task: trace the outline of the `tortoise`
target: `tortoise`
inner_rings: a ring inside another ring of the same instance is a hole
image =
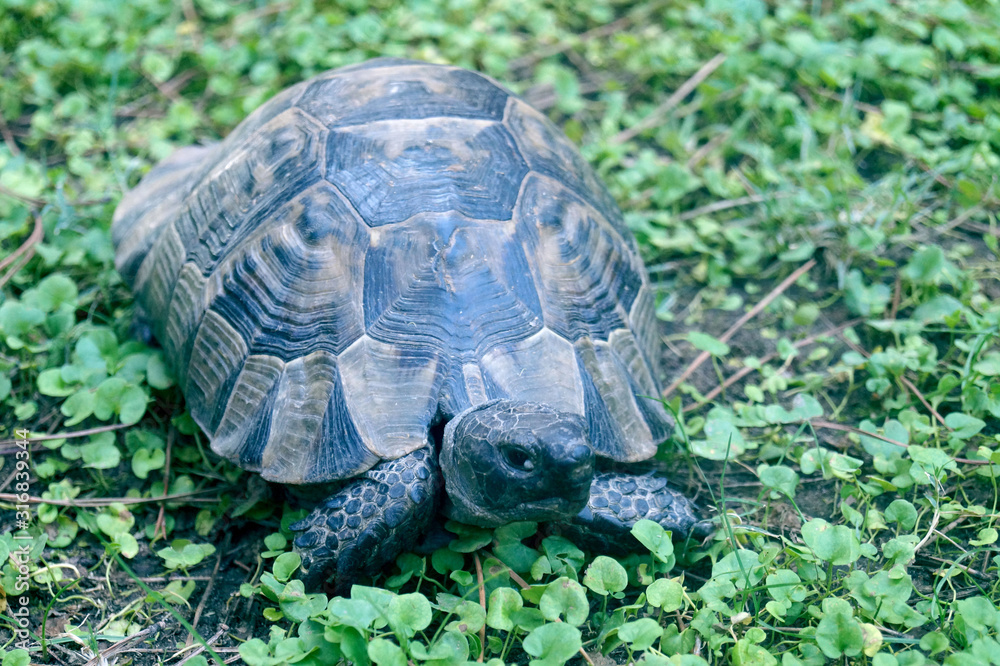
[[[327,498],[293,528],[306,584],[314,586],[333,576],[341,585],[388,562],[426,533],[441,508],[447,517],[486,528],[520,520],[560,522],[571,533],[607,546],[622,545],[635,521],[649,518],[680,535],[699,524],[692,503],[657,475],[615,470],[653,457],[673,423],[658,400],[658,338],[653,295],[638,249],[615,202],[573,145],[548,119],[494,80],[463,68],[398,59],[378,59],[326,72],[289,88],[261,106],[220,143],[179,149],[150,172],[119,204],[112,222],[117,266],[173,366],[193,418],[208,436],[214,452],[271,482],[320,489]]]

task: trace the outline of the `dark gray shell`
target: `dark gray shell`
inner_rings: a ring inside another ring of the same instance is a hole
[[[666,435],[669,421],[660,404],[645,397],[659,395],[655,369],[657,334],[649,283],[635,245],[612,199],[570,142],[543,116],[488,77],[461,69],[409,61],[383,59],[326,73],[284,91],[257,110],[218,145],[183,149],[154,169],[118,206],[112,231],[119,271],[132,286],[176,370],[191,411],[219,454],[276,482],[307,483],[344,479],[425,445],[431,423],[493,398],[533,401],[585,416],[597,454],[620,461],[647,459]]]

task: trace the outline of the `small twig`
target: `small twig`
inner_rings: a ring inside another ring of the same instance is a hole
[[[222,545],[219,549],[215,565],[212,573],[207,583],[206,588],[191,620],[191,627],[196,632],[207,601],[213,589],[216,578],[220,569],[222,559],[224,554],[228,553],[232,535],[231,532],[226,532]],[[189,633],[185,646],[189,646],[194,642],[194,637],[193,633]]]
[[[957,227],[964,227],[974,215],[980,212],[984,208],[981,203],[966,209],[954,218],[940,227],[932,228],[928,228],[928,232],[932,232],[933,236],[938,236],[952,230]]]
[[[643,131],[652,127],[663,121],[667,114],[714,72],[717,68],[723,64],[727,58],[726,54],[719,53],[701,67],[670,96],[667,100],[657,107],[647,116],[633,126],[620,132],[610,139],[610,143],[615,144],[623,143],[630,140]]]
[[[728,329],[720,338],[723,342],[727,341],[747,323],[751,320],[764,309],[775,299],[799,279],[804,274],[813,268],[817,263],[815,259],[811,259],[801,266],[792,273],[776,287],[763,299]]]
[[[861,111],[868,113],[883,114],[882,109],[878,106],[855,100],[851,95],[846,98],[842,95],[833,91],[822,88],[817,88],[812,91],[823,97],[835,101],[848,104]],[[915,119],[931,122],[935,121],[935,116],[927,113],[916,112],[911,115]]]
[[[175,581],[181,581],[185,582],[190,581],[204,582],[209,580],[211,576],[203,575],[194,576],[188,575],[172,575],[168,576],[150,576],[138,577],[138,580],[147,583],[167,583]],[[82,575],[81,578],[92,580],[105,581],[109,578],[103,573],[97,573],[89,572]],[[126,580],[123,575],[122,580]],[[132,580],[129,576],[127,580]]]
[[[909,390],[913,392],[922,403],[934,417],[938,420],[941,425],[949,431],[954,430],[946,424],[944,419],[938,412],[929,402],[918,388],[906,377],[901,375],[899,379]]]
[[[521,589],[526,589],[530,588],[530,584],[528,583],[498,557],[497,557],[495,553],[489,551],[485,551],[488,556],[496,560],[507,569],[510,576]]]
[[[17,157],[21,155],[21,151],[16,142],[13,135],[10,130],[2,113],[0,113],[0,135],[2,135],[3,139],[9,150],[14,157]]]
[[[146,628],[114,644],[86,662],[85,666],[97,666],[108,663],[109,658],[117,654],[128,650],[132,644],[142,641],[151,635],[159,632],[164,628],[169,618],[165,618]]]
[[[730,138],[731,130],[726,130],[715,135],[702,146],[697,149],[689,158],[687,162],[688,169],[693,169],[699,164],[713,151]]]
[[[16,264],[4,275],[0,279],[0,288],[10,280],[27,262],[34,254],[34,248],[37,243],[41,241],[44,235],[44,231],[41,216],[34,212],[35,225],[32,232],[26,240],[8,257],[0,261],[0,270],[2,270],[20,258],[20,261]]]
[[[44,207],[48,202],[41,199],[20,194],[4,186],[0,185],[0,194],[4,195],[30,205],[39,208]]]
[[[996,237],[1000,237],[1000,228],[991,227],[987,225],[976,222],[966,220],[957,225],[967,229],[979,233],[992,235]]]
[[[35,496],[29,496],[25,499],[20,494],[0,493],[0,502],[39,504],[77,508],[109,506],[115,504],[122,504],[126,505],[152,503],[186,499],[190,502],[218,503],[220,498],[198,498],[194,496],[215,491],[210,488],[202,490],[150,498],[113,497],[109,498],[77,498],[70,500],[46,499]]]
[[[920,557],[946,565],[950,568],[956,568],[972,576],[983,579],[991,579],[990,575],[985,573],[961,564],[955,561],[927,555],[924,555]],[[939,534],[944,534],[944,531],[938,531]]]
[[[903,448],[909,448],[908,444],[879,434],[870,432],[851,426],[820,420],[812,420],[808,422],[813,426],[817,428],[835,430],[852,433],[873,438]],[[993,464],[989,461],[977,460],[956,457],[952,459],[960,463],[974,465],[986,465]]]
[[[169,480],[172,452],[172,447],[176,432],[175,428],[171,426],[168,432],[165,455],[165,461],[163,477],[163,487],[164,497],[169,491]],[[165,520],[165,503],[161,503],[153,532],[153,540],[155,541],[162,530],[162,538],[166,539],[167,535]]]
[[[170,82],[161,83],[151,76],[146,75],[145,77],[164,97],[173,102],[178,102],[182,99],[177,89],[166,85]],[[199,108],[194,107],[193,112],[203,124],[208,124],[208,119]]]
[[[58,643],[53,642],[49,642],[48,647],[53,650],[61,652],[72,658],[74,663],[77,663],[81,659],[81,655],[66,648]],[[54,658],[62,664],[67,664],[67,662],[60,659],[54,654],[50,652],[49,655]]]
[[[133,648],[131,652],[142,653],[162,653],[176,648],[172,646],[166,646],[168,647],[154,648]],[[239,649],[238,647],[229,647],[225,648],[221,647],[214,647],[213,649],[220,654],[228,654],[237,653]],[[197,646],[203,650],[204,646]],[[225,630],[230,629],[227,626]]]
[[[248,21],[254,20],[289,10],[294,6],[293,3],[284,2],[273,4],[267,4],[253,11],[246,12],[242,12],[232,20],[232,27],[235,28]]]
[[[741,168],[736,168],[732,172],[749,196],[755,195],[757,192],[756,188],[753,184],[743,172]]]
[[[947,425],[944,419],[930,403],[912,381],[902,375],[898,378],[909,390],[913,392],[928,410],[940,423],[945,428],[949,431],[954,430]],[[870,358],[870,354],[866,350],[855,345],[849,341],[845,340],[848,345],[866,358]],[[900,283],[897,275],[897,296]],[[889,319],[895,319],[895,312],[893,312]],[[897,304],[894,302],[894,311]]]
[[[744,366],[707,394],[701,402],[687,406],[682,410],[686,412],[698,409],[718,396],[723,390],[727,389],[733,384],[757,369],[755,367]],[[810,336],[794,343],[793,347],[797,349],[813,344],[819,339],[834,335],[848,328],[863,322],[863,318],[858,318]],[[760,367],[780,356],[776,351],[760,359]]]
[[[83,207],[107,203],[110,201],[110,197],[103,197],[99,199],[84,199],[68,200],[60,202],[51,202],[47,200],[20,194],[0,185],[0,194],[8,196],[36,208],[43,208],[49,205],[58,205],[61,207]]]
[[[892,302],[888,318],[890,320],[895,320],[897,316],[901,300],[901,275],[897,273],[894,286]]]
[[[146,79],[150,81],[161,95],[173,102],[180,101],[180,96],[178,90],[173,86],[169,85],[171,81],[162,82],[162,83],[147,75]]]
[[[811,420],[810,423],[813,427],[853,433],[872,437],[893,445],[903,448],[908,448],[908,444],[896,440],[877,433],[873,433],[851,426],[820,420]]]
[[[191,0],[181,0],[182,11],[186,21],[192,24],[198,24],[198,16]]]
[[[816,259],[811,259],[792,273],[726,331],[719,339],[723,344],[727,341],[747,323],[751,320],[803,275],[816,265]],[[710,358],[711,353],[702,351],[680,376],[676,379],[663,391],[662,395],[665,399],[672,393],[702,364]]]
[[[543,84],[526,90],[523,96],[529,103],[538,110],[543,111],[548,109],[555,105],[557,98],[553,87],[549,84]],[[584,95],[596,92],[602,90],[602,85],[591,82],[583,82],[579,88],[579,92]]]
[[[631,16],[625,16],[607,24],[592,29],[580,34],[572,41],[568,40],[562,41],[548,47],[537,49],[532,53],[516,58],[508,63],[508,68],[513,71],[529,67],[546,58],[563,53],[571,49],[578,43],[584,43],[593,39],[612,35],[628,26],[633,20]]]
[[[681,221],[689,220],[704,215],[708,215],[725,210],[745,205],[760,203],[770,200],[788,197],[792,193],[779,192],[768,195],[764,195],[756,194],[730,200],[719,201],[686,211],[678,215],[677,219]]]
[[[10,474],[4,481],[0,486],[0,492],[6,489],[9,485],[20,472],[16,466],[12,466],[13,468]]]
[[[649,274],[666,273],[675,273],[682,266],[686,263],[679,260],[674,260],[672,261],[667,261],[656,264],[650,265],[646,268]]]
[[[116,112],[116,117],[121,117],[138,116],[140,109],[155,98],[154,93],[149,93],[120,108]],[[196,76],[197,70],[193,69],[189,69],[179,73],[167,81],[162,84],[163,88],[171,90],[175,92],[180,92],[186,84]]]
[[[935,505],[934,513],[933,515],[931,524],[925,536],[914,548],[913,553],[916,554],[923,546],[927,544],[935,533],[935,529],[937,526],[940,519],[940,509],[938,505]]]
[[[954,184],[938,172],[934,170],[931,166],[920,160],[915,160],[916,165],[927,173],[931,174],[935,181],[950,191],[954,189]]]
[[[938,533],[944,535],[948,533],[952,529],[959,524],[965,521],[966,517],[964,515],[958,517],[942,529],[937,531]]]
[[[488,612],[487,611],[484,576],[481,561],[477,553],[473,551],[473,556],[476,568],[478,585],[479,601],[484,613]],[[480,636],[481,650],[477,662],[481,663],[484,661],[486,637],[485,632],[485,624],[480,629]]]
[[[205,651],[205,646],[199,644],[195,649],[180,662],[176,666],[184,666],[189,660]],[[214,644],[229,628],[226,624],[222,623],[217,631],[207,642],[210,645]],[[235,652],[239,648],[219,648],[213,646],[217,653]]]
[[[104,432],[130,427],[129,425],[123,424],[117,424],[66,433],[61,433],[33,436],[35,435],[28,436],[28,442],[38,442],[62,439],[69,439],[83,437]],[[25,440],[17,439],[11,439],[7,440],[0,440],[0,446],[19,443]]]
[[[0,456],[7,455],[18,452],[18,451],[25,450],[32,452],[39,450],[38,447],[30,445],[24,448],[14,445],[16,446],[8,446],[0,447]]]
[[[715,92],[712,97],[712,102],[717,108],[725,102],[742,96],[748,86],[745,83]],[[703,100],[696,98],[681,106],[677,107],[671,116],[674,120],[681,120],[695,113],[699,112],[702,108]]]
[[[26,254],[19,259],[15,265],[11,267],[7,273],[0,278],[0,288],[4,285],[26,266],[34,254],[34,249],[32,251]]]
[[[102,197],[98,199],[81,199],[69,200],[61,202],[53,202],[43,199],[20,194],[3,186],[0,186],[0,193],[37,208],[42,208],[50,204],[55,205],[58,203],[71,207],[83,207],[107,203],[110,201],[110,197]]]

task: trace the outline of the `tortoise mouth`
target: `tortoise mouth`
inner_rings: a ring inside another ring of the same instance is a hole
[[[590,495],[590,480],[585,483],[575,483],[571,486],[562,486],[560,495],[521,501],[499,506],[489,501],[488,496],[475,503],[461,493],[449,493],[444,509],[444,514],[449,518],[463,523],[486,527],[496,527],[514,522],[524,521],[545,522],[569,520],[579,514],[587,505]]]
[[[576,497],[556,497],[522,503],[511,510],[513,514],[519,516],[518,520],[528,520],[541,522],[563,520],[572,518],[581,512],[587,504],[589,497],[588,492]]]
[[[448,518],[464,523],[490,528],[497,527],[510,523],[524,521],[544,522],[569,520],[579,514],[587,506],[587,497],[581,500],[564,498],[551,498],[521,503],[507,508],[486,511],[477,506],[475,511],[471,511],[449,496],[443,511]]]

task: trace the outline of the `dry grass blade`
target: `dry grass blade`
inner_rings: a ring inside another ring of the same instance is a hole
[[[997,237],[1000,237],[1000,228],[990,226],[980,223],[967,220],[963,220],[958,226],[978,233],[987,234]]]
[[[0,113],[0,135],[2,135],[4,142],[10,152],[15,157],[19,157],[22,153],[2,113]]]
[[[32,504],[44,504],[55,506],[78,508],[91,507],[102,507],[117,504],[130,505],[163,502],[184,499],[189,502],[210,503],[218,503],[220,498],[203,498],[197,496],[214,491],[214,489],[204,489],[204,490],[173,494],[150,498],[113,497],[105,498],[78,498],[70,500],[47,499],[35,496],[29,496],[25,499],[22,495],[10,493],[0,493],[0,502]]]
[[[182,666],[195,657],[205,651],[205,646],[199,644],[192,650],[190,654],[185,657],[177,666]],[[228,625],[222,623],[212,637],[208,639],[207,643],[214,646],[214,643],[220,639],[225,632],[229,629]],[[214,647],[215,651],[219,653],[229,652],[238,650],[238,648],[222,648]]]
[[[949,432],[953,429],[947,425],[944,419],[912,381],[903,375],[900,375],[899,379],[920,401],[936,420]],[[899,278],[897,277],[895,293],[892,310],[890,313],[890,319],[895,319],[896,313],[898,309],[898,300],[901,287]],[[848,341],[846,341],[850,347],[862,355],[867,359],[871,356],[866,350]]]
[[[20,194],[4,186],[0,186],[0,194],[4,195],[40,209],[48,203],[45,200]]]
[[[40,215],[34,213],[35,224],[32,232],[26,240],[8,257],[0,261],[0,271],[13,264],[10,270],[0,278],[0,287],[6,284],[27,262],[34,254],[34,246],[41,241],[44,235],[44,231]]]
[[[866,431],[856,427],[820,420],[814,420],[809,422],[813,427],[817,428],[834,430],[851,433],[873,438],[903,448],[909,448],[908,444],[879,434]],[[952,459],[960,463],[974,465],[988,465],[992,462],[985,460],[976,460],[956,457]]]
[[[170,472],[172,455],[172,449],[176,434],[176,428],[171,426],[167,436],[163,477],[163,482],[164,495],[165,497],[169,490]],[[155,539],[161,536],[166,539],[167,535],[165,519],[165,502],[160,506],[153,533]]]
[[[84,666],[105,666],[103,665],[115,662],[109,659],[116,655],[129,650],[134,644],[146,639],[161,631],[165,626],[170,618],[166,618],[112,645],[95,656],[86,662]]]
[[[564,41],[545,48],[536,49],[534,52],[510,61],[508,66],[511,71],[515,71],[531,67],[543,59],[566,52],[578,44],[597,38],[607,37],[621,31],[630,25],[634,19],[630,16],[625,16],[610,23],[603,25],[580,34],[574,41]]]
[[[954,218],[946,223],[938,227],[930,227],[926,229],[926,233],[921,235],[922,240],[930,240],[954,229],[958,227],[969,228],[968,224],[974,225],[979,224],[970,221],[972,217],[984,210],[984,205],[981,203],[966,209]]]
[[[749,366],[745,366],[726,379],[723,383],[705,395],[703,401],[686,406],[683,411],[687,412],[698,409],[710,402],[733,384],[758,369]],[[803,339],[793,344],[794,348],[799,349],[810,345],[823,338],[832,336],[846,329],[863,322],[862,318],[857,318]],[[776,351],[760,359],[760,367],[780,356]]]
[[[128,104],[123,106],[116,111],[116,117],[135,117],[139,115],[139,111],[155,98],[155,93],[150,93],[139,98]],[[177,93],[181,92],[188,82],[195,78],[198,72],[194,69],[188,69],[176,75],[172,78],[160,85],[161,87],[174,91]]]
[[[904,376],[900,376],[901,381],[921,402],[941,425],[951,432],[952,428],[946,424],[945,420],[935,408],[931,404],[913,382]]]
[[[129,427],[131,426],[124,424],[115,424],[66,433],[59,433],[34,436],[28,436],[27,441],[31,443],[63,439],[69,439],[83,437]],[[19,439],[10,439],[6,440],[0,440],[0,446],[4,446],[12,444],[19,444],[25,440]]]
[[[479,601],[484,613],[486,613],[487,609],[484,578],[482,566],[479,554],[474,552],[473,554],[477,575],[479,597]],[[482,663],[484,661],[486,641],[485,630],[485,623],[480,629],[480,640],[481,650],[476,662]]]
[[[935,506],[931,524],[926,534],[914,548],[913,553],[915,554],[921,550],[931,539],[935,533],[935,532],[940,520],[940,506],[935,503]]]
[[[652,128],[659,123],[690,93],[724,63],[727,57],[725,54],[720,53],[707,62],[683,84],[663,103],[642,120],[632,127],[622,131],[611,139],[609,143],[616,144],[623,143],[630,140],[646,129]]]
[[[744,315],[718,339],[725,343],[749,321],[755,317],[775,299],[803,275],[816,265],[816,259],[811,259],[793,272],[750,310]],[[666,398],[676,390],[698,367],[710,358],[710,352],[702,352],[662,393],[662,397]]]
[[[222,545],[219,549],[213,571],[207,583],[205,590],[197,607],[191,622],[191,625],[196,631],[207,602],[210,596],[220,569],[223,556],[229,552],[229,548],[232,536],[232,532],[226,532]],[[195,639],[193,633],[189,633],[186,643],[186,647],[192,645]],[[216,640],[218,635],[212,639]],[[210,643],[214,641],[210,639]]]
[[[768,195],[763,195],[755,194],[735,199],[719,201],[687,211],[678,215],[676,219],[683,221],[690,220],[703,215],[707,215],[733,208],[746,205],[754,204],[787,197],[792,196],[791,192],[778,192]]]

